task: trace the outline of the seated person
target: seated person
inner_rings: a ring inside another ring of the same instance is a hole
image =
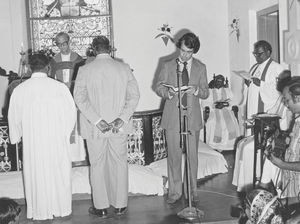
[[[226,150],[232,150],[235,140],[240,134],[240,128],[236,117],[234,113],[231,108],[231,103],[232,93],[228,87],[228,82],[223,75],[217,75],[209,84],[209,98],[202,101],[202,107],[209,107],[209,116],[206,125],[206,143],[215,149],[219,151]]]
[[[0,198],[0,223],[3,224],[15,224],[19,223],[19,218],[21,211],[21,209],[17,202],[9,198]]]
[[[286,219],[285,214],[284,216],[285,211],[283,207],[278,198],[271,193],[263,189],[254,189],[249,191],[244,199],[242,208],[240,216],[238,222],[240,224],[252,224],[256,223],[267,224],[281,224],[285,223]]]
[[[277,167],[278,167],[280,171],[276,178],[280,180],[276,182],[272,181],[276,184],[276,186],[279,190],[279,194],[280,198],[285,198],[288,204],[298,203],[299,208],[300,181],[300,77],[293,77],[288,81],[283,83],[281,90],[284,104],[291,110],[293,114],[295,114],[292,131],[290,135],[290,140],[289,145],[285,153],[284,158],[280,158],[275,155],[275,151],[271,149],[271,150],[265,152],[267,156],[268,160],[266,160],[265,164],[269,164],[267,169],[263,169],[263,176],[262,181],[266,182],[267,178],[264,177],[268,175],[272,177],[271,179],[274,180],[274,174],[276,174],[276,169],[274,171],[268,162],[269,161]],[[269,175],[273,173],[273,175]]]

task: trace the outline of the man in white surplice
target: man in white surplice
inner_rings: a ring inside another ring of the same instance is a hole
[[[61,217],[70,215],[72,211],[71,206],[72,197],[71,186],[71,166],[70,143],[70,135],[76,120],[76,110],[75,105],[69,90],[64,84],[48,77],[47,73],[49,69],[49,60],[45,55],[39,54],[34,54],[29,59],[30,67],[33,73],[32,77],[15,88],[11,97],[8,116],[10,140],[13,145],[22,139],[23,143],[23,166],[25,193],[27,205],[27,218],[37,220],[51,219],[54,217]]]
[[[271,59],[272,47],[267,41],[261,40],[254,44],[254,49],[253,54],[257,62],[250,70],[251,79],[245,80],[245,84],[248,85],[246,103],[246,119],[251,119],[255,114],[264,112],[265,113],[276,114],[282,117],[280,125],[283,130],[287,128],[287,112],[286,108],[282,103],[280,94],[276,89],[276,81],[279,75],[283,71],[283,67]],[[243,191],[248,187],[252,187],[253,178],[254,152],[254,139],[250,132],[250,128],[245,131],[247,137],[240,141],[237,145],[233,178],[233,185],[236,185],[238,191]],[[259,174],[261,169],[262,164],[258,163],[261,160],[257,160],[257,174]],[[261,155],[257,155],[259,159]]]

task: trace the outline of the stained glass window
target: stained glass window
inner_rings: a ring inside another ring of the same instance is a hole
[[[28,14],[30,33],[30,42],[32,50],[36,51],[47,48],[51,48],[56,53],[59,51],[54,41],[56,34],[63,31],[68,33],[71,38],[71,49],[78,53],[82,56],[86,56],[86,51],[95,36],[104,35],[108,37],[113,44],[112,37],[112,25],[111,2],[110,0],[27,0],[28,10]]]

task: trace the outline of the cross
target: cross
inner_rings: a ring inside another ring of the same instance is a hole
[[[294,75],[300,75],[300,2],[297,0],[298,1],[291,0],[287,0],[288,5],[287,9],[288,19],[288,30],[284,31],[283,30],[284,46],[284,61],[288,64],[290,65],[291,73]]]

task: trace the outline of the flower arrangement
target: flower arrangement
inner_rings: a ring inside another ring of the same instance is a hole
[[[34,51],[31,49],[27,50],[29,51],[27,52],[29,57],[34,54],[42,54],[46,56],[47,56],[47,57],[50,61],[55,55],[55,54],[52,49],[47,47],[44,47],[36,51]]]
[[[230,35],[234,33],[235,33],[238,43],[239,41],[240,33],[240,29],[239,20],[238,18],[234,18],[232,21],[233,22],[229,25],[231,29]]]
[[[155,38],[155,39],[159,37],[161,37],[161,38],[163,41],[165,45],[166,47],[167,45],[169,40],[172,40],[170,41],[174,42],[173,38],[171,34],[171,30],[172,26],[171,28],[168,24],[164,24],[158,29],[161,33],[158,34]]]

